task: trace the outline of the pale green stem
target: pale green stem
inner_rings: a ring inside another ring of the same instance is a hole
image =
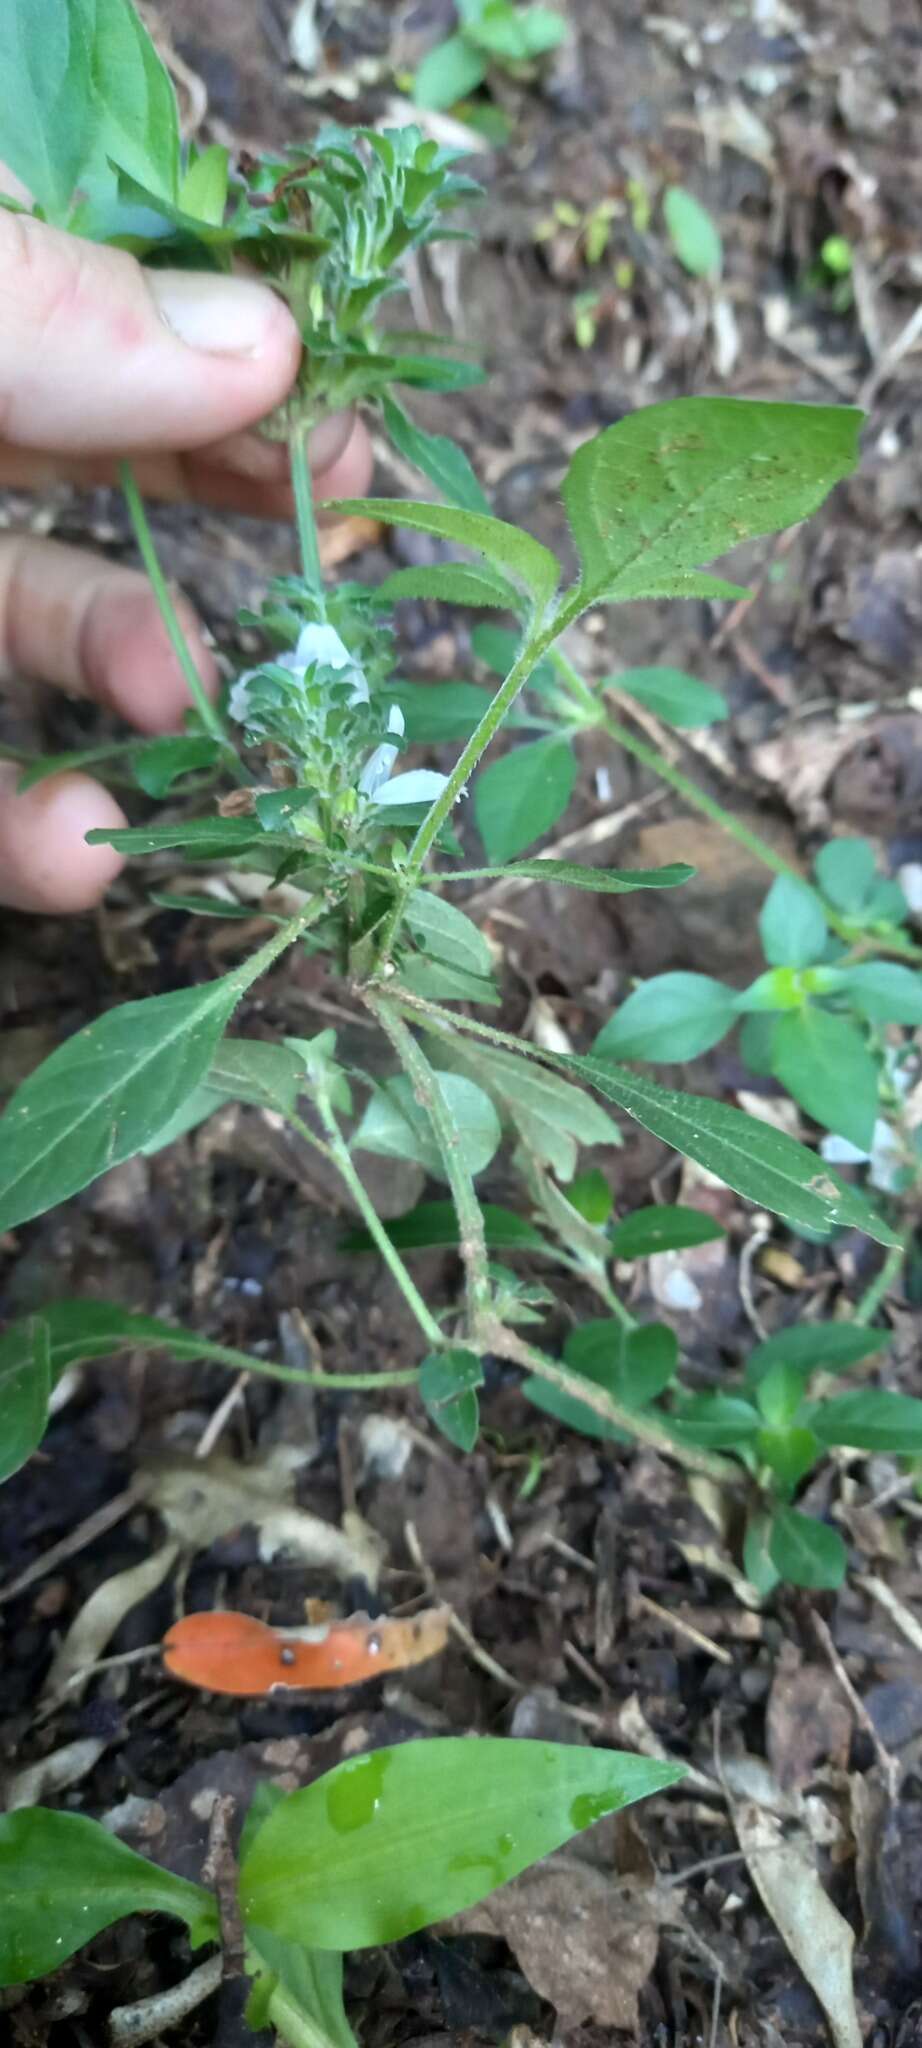
[[[899,1277],[906,1254],[907,1244],[903,1241],[889,1249],[881,1267],[857,1303],[852,1320],[857,1324],[865,1326],[869,1325],[888,1294],[890,1287]]]
[[[130,464],[124,461],[120,467],[120,481],[140,554],[167,634],[203,726],[225,753],[232,755],[236,766],[236,756],[225,732],[220,715],[206,693],[176,611],[170,591],[159,561],[143,502]]]
[[[640,738],[627,726],[606,713],[600,722],[607,735],[653,774],[666,783],[686,802],[715,823],[776,875],[802,880],[798,872],[769,842],[753,831],[654,748]],[[556,647],[551,652],[551,659],[557,671],[575,691],[585,693],[586,685],[567,655]],[[910,959],[922,959],[922,949],[896,936],[879,943],[878,950]],[[855,935],[848,923],[829,906],[823,904],[829,927],[849,943],[855,944]]]
[[[289,2048],[339,2048],[337,2044],[315,2020],[307,2015],[290,1997],[283,1985],[278,1984],[271,1994],[268,2006],[269,2021],[276,2029],[280,2041],[289,2044]]]
[[[125,1340],[133,1350],[164,1350],[181,1360],[199,1359],[218,1363],[234,1370],[324,1391],[373,1391],[383,1386],[410,1386],[416,1383],[418,1374],[415,1368],[388,1373],[334,1374],[301,1370],[256,1357],[242,1350],[195,1338],[179,1329],[173,1338],[153,1339],[128,1335]],[[119,1346],[115,1338],[110,1346],[114,1352]]]
[[[506,716],[553,637],[554,629],[549,627],[532,635],[527,641],[463,750],[443,790],[433,803],[419,827],[410,848],[407,863],[394,904],[385,922],[378,957],[382,966],[389,959],[406,907],[426,858],[482,755],[502,725]]]
[[[409,1029],[387,1003],[367,994],[366,1001],[386,1033],[411,1084],[417,1101],[425,1109],[443,1164],[457,1216],[460,1248],[465,1270],[471,1338],[476,1339],[483,1316],[490,1312],[492,1298],[482,1213],[471,1176],[464,1161],[460,1133],[438,1079]]]
[[[328,1144],[324,1149],[335,1165],[351,1195],[376,1246],[428,1342],[440,1347],[445,1342],[443,1332],[429,1310],[382,1222],[357,1172],[330,1105],[322,1090],[318,1089],[315,1099],[318,1112],[327,1134]],[[308,1126],[298,1115],[287,1112],[287,1119],[303,1138],[315,1142]],[[416,1380],[415,1372],[406,1377]]]
[[[304,581],[317,600],[321,618],[324,614],[326,603],[319,549],[311,476],[307,451],[310,421],[299,421],[293,426],[289,440],[289,458]]]

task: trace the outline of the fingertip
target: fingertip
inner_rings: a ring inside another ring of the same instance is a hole
[[[92,696],[130,722],[135,729],[150,736],[176,731],[191,703],[190,692],[164,626],[152,592],[142,576],[106,578],[87,611],[83,625],[80,664]],[[181,593],[174,593],[174,606],[205,692],[212,697],[217,693],[219,677],[216,659],[205,643],[199,621],[191,605]]]
[[[351,415],[351,430],[334,458],[324,471],[315,470],[314,481],[315,496],[327,499],[362,497],[367,495],[371,485],[374,463],[372,446],[365,424],[358,415]]]
[[[17,789],[19,771],[12,763],[0,763],[0,902],[22,911],[71,915],[89,910],[99,902],[123,865],[122,857],[107,845],[86,846],[87,831],[123,827],[127,820],[110,793],[86,775],[74,772],[51,777],[20,794]]]

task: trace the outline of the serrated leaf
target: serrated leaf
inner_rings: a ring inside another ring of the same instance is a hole
[[[477,1391],[483,1383],[484,1376],[481,1360],[474,1354],[461,1348],[429,1355],[420,1366],[419,1393],[430,1419],[455,1447],[469,1453],[475,1448],[479,1431],[479,1405]]]
[[[376,594],[384,603],[395,603],[404,599],[432,599],[474,607],[491,607],[516,611],[521,603],[520,593],[494,570],[459,562],[448,562],[403,568],[394,572],[377,587]]]
[[[780,875],[776,878],[762,907],[759,918],[760,937],[766,960],[773,967],[805,968],[820,958],[826,947],[828,936],[826,919],[820,902],[813,888],[795,876]]]
[[[674,1061],[692,1059],[717,1044],[735,1021],[735,992],[708,976],[683,972],[675,972],[653,978],[633,990],[595,1039],[592,1057]]]
[[[843,1582],[847,1566],[847,1551],[838,1530],[792,1507],[780,1505],[773,1510],[769,1538],[769,1556],[780,1578],[792,1584],[811,1590],[835,1589]]]
[[[567,512],[582,564],[581,604],[707,592],[713,580],[699,574],[699,565],[727,552],[741,541],[794,524],[815,510],[833,484],[853,469],[862,414],[850,408],[801,406],[724,398],[686,398],[646,408],[613,425],[576,452],[562,486]]]
[[[460,1239],[456,1211],[451,1200],[424,1202],[405,1216],[385,1222],[384,1227],[392,1243],[400,1250],[436,1248],[458,1245]],[[499,1205],[484,1203],[481,1207],[486,1244],[489,1250],[522,1250],[554,1256],[553,1249],[528,1220]],[[376,1250],[371,1234],[363,1227],[355,1227],[342,1241],[342,1249],[354,1251]]]
[[[805,1381],[815,1370],[841,1371],[886,1348],[892,1339],[890,1331],[869,1329],[857,1324],[825,1322],[816,1324],[795,1324],[763,1341],[749,1353],[745,1374],[747,1386],[755,1388],[763,1376],[779,1362],[795,1367],[803,1374]]]
[[[176,848],[187,848],[193,858],[233,857],[265,843],[265,837],[254,818],[216,818],[179,820],[171,824],[129,828],[97,828],[86,834],[87,844],[106,844],[125,854],[136,855]]]
[[[267,1926],[283,1936],[326,1949],[350,1950],[391,1942],[468,1907],[601,1816],[678,1781],[683,1768],[614,1752],[541,1742],[480,1737],[414,1741],[349,1760],[284,1801],[265,1822],[240,1870],[239,1898],[245,1928]]]
[[[408,417],[392,398],[384,394],[381,401],[385,427],[392,443],[403,457],[421,471],[435,486],[447,503],[490,517],[491,507],[464,451],[448,437],[428,433]]]
[[[568,806],[576,777],[576,762],[572,749],[566,740],[552,736],[517,746],[513,751],[490,763],[477,777],[474,790],[475,818],[489,859],[503,865],[535,840],[551,830]]]
[[[385,524],[434,535],[473,549],[504,575],[512,576],[530,596],[537,611],[543,611],[557,588],[560,572],[555,556],[529,534],[498,519],[456,508],[395,499],[351,499],[333,501],[324,508],[338,513],[366,515]]]
[[[48,1404],[53,1383],[48,1324],[42,1317],[32,1317],[6,1333],[0,1340],[0,1484],[18,1471],[41,1442],[47,1422]]]
[[[405,912],[405,922],[425,952],[477,976],[488,978],[492,972],[493,959],[489,944],[476,925],[452,903],[427,890],[418,889],[412,897]]]
[[[612,1229],[610,1239],[612,1256],[623,1261],[656,1255],[664,1251],[684,1249],[716,1240],[726,1236],[725,1228],[703,1210],[680,1205],[657,1204],[640,1208],[619,1221]]]
[[[901,1393],[872,1388],[863,1388],[817,1402],[811,1413],[810,1426],[821,1444],[912,1457],[922,1454],[922,1401]]]
[[[417,1100],[409,1078],[399,1074],[373,1093],[352,1142],[354,1147],[397,1158],[414,1160],[435,1178],[443,1180],[448,1176],[425,1109]],[[435,1083],[439,1088],[458,1131],[459,1153],[471,1175],[479,1174],[489,1164],[501,1142],[501,1129],[495,1109],[483,1090],[465,1077],[433,1070]]]
[[[33,1806],[0,1817],[0,1986],[22,1984],[52,1972],[101,1930],[135,1912],[161,1912],[186,1922],[193,1946],[221,1938],[216,1901],[208,1892],[136,1854],[99,1824],[84,1817]]]
[[[670,241],[681,264],[691,275],[715,281],[720,277],[723,259],[721,237],[712,217],[695,197],[683,187],[671,186],[665,192],[663,200],[663,214]]]
[[[650,870],[635,869],[613,870],[584,866],[539,855],[532,859],[504,863],[501,867],[463,870],[446,875],[445,880],[507,878],[521,878],[583,889],[591,893],[622,894],[641,889],[678,887],[693,877],[696,870],[686,864],[677,863]]]
[[[666,1089],[625,1069],[585,1056],[555,1055],[549,1062],[568,1072],[575,1072],[677,1151],[694,1159],[744,1197],[786,1218],[791,1224],[819,1231],[853,1226],[888,1247],[900,1241],[857,1190],[852,1188],[805,1146],[758,1119],[717,1100]]]
[[[603,679],[600,688],[614,687],[677,728],[692,728],[709,725],[729,717],[729,707],[726,696],[712,687],[671,667],[633,668]]]
[[[116,1007],[69,1039],[36,1069],[15,1093],[0,1121],[0,1231],[10,1229],[73,1195],[111,1167],[131,1157],[174,1115],[205,1075],[224,1030],[244,990],[262,969],[262,960],[256,955],[233,973],[203,986]]]
[[[777,1022],[772,1043],[772,1070],[798,1104],[816,1121],[863,1151],[870,1151],[878,1111],[879,1071],[858,1026],[848,1017],[808,1004],[798,1011],[785,1013]]]

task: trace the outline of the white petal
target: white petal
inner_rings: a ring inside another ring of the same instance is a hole
[[[389,732],[402,736],[405,732],[405,720],[401,708],[396,704],[392,704],[389,708],[387,726]]]
[[[241,674],[234,682],[229,693],[228,704],[229,715],[237,722],[245,723],[248,715],[249,699],[249,685],[257,671],[251,670]]]
[[[416,770],[404,773],[391,779],[375,798],[379,806],[385,806],[424,803],[430,804],[440,795],[447,785],[449,777],[429,770]]]
[[[371,798],[377,798],[378,792],[387,782],[398,753],[398,747],[389,743],[382,743],[370,756],[363,769],[357,786],[359,793]]]

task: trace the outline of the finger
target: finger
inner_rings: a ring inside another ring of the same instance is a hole
[[[197,272],[146,271],[126,252],[93,245],[25,216],[0,210],[0,437],[15,446],[68,453],[200,448],[232,434],[268,413],[290,389],[302,351],[296,324],[278,295],[252,279]]]
[[[292,519],[294,508],[288,477],[288,455],[285,445],[254,433],[243,433],[190,455],[168,453],[144,456],[133,466],[142,496],[164,502],[197,502],[256,517]],[[318,427],[309,448],[317,497],[364,495],[370,486],[373,464],[371,445],[364,424],[353,414],[337,413]],[[0,444],[0,488],[39,490],[64,481],[85,489],[119,482],[117,458],[40,454]]]
[[[144,574],[106,563],[54,542],[23,537],[0,539],[0,675],[20,673],[94,699],[146,733],[163,733],[177,728],[190,704],[189,693]],[[212,695],[218,686],[217,665],[189,603],[179,594],[175,605],[205,689]]]
[[[112,829],[127,822],[114,798],[85,774],[69,773],[48,778],[23,794],[17,794],[18,767],[0,761],[0,903],[24,911],[69,914],[87,910],[99,901],[124,863],[110,847],[85,845],[85,834],[92,829]]]

